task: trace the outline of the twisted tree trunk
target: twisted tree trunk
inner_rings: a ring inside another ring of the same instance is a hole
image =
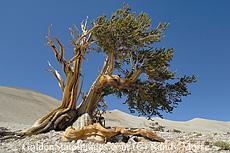
[[[31,135],[36,134],[47,132],[51,130],[65,130],[69,126],[71,126],[78,117],[78,112],[76,108],[76,102],[80,92],[79,91],[80,79],[82,63],[84,56],[86,50],[90,44],[88,40],[90,36],[88,36],[90,30],[86,30],[82,22],[82,29],[83,33],[81,37],[77,40],[73,42],[75,47],[74,50],[74,57],[68,61],[64,57],[64,47],[61,43],[58,38],[55,38],[56,42],[59,45],[60,49],[59,51],[50,37],[50,30],[48,33],[48,43],[52,48],[54,52],[55,56],[57,60],[61,65],[66,77],[66,84],[57,70],[55,70],[53,66],[49,63],[50,68],[49,71],[52,72],[57,79],[59,85],[63,93],[62,97],[62,101],[60,106],[49,113],[35,122],[33,126],[25,131],[19,133],[18,135],[23,136]]]
[[[65,130],[68,126],[72,125],[75,120],[77,119],[76,100],[79,91],[80,73],[80,69],[82,62],[82,57],[78,57],[74,64],[74,71],[66,70],[67,77],[66,81],[66,85],[63,88],[63,97],[61,105],[56,109],[52,111],[40,119],[36,121],[34,125],[29,129],[21,134],[25,135],[29,135],[43,133],[52,130]]]
[[[103,90],[108,87],[111,87],[119,89],[130,88],[131,84],[135,82],[142,72],[138,68],[130,78],[121,78],[117,75],[113,75],[114,66],[115,62],[115,51],[111,50],[107,52],[107,57],[100,73],[92,85],[89,91],[87,96],[83,99],[82,103],[76,108],[76,103],[78,99],[81,89],[79,89],[81,72],[82,63],[84,59],[84,55],[86,54],[89,47],[95,41],[91,38],[93,29],[98,28],[98,25],[94,25],[91,29],[87,29],[86,26],[87,21],[81,24],[82,31],[82,35],[78,36],[74,39],[73,43],[74,47],[74,56],[71,60],[67,60],[63,57],[65,52],[64,47],[61,43],[58,38],[54,38],[60,49],[58,49],[50,37],[50,28],[48,34],[48,43],[51,47],[58,62],[62,67],[62,69],[65,75],[66,80],[65,83],[61,76],[55,68],[49,63],[50,68],[49,71],[53,73],[56,78],[61,89],[63,93],[62,97],[62,101],[60,106],[49,113],[35,122],[33,126],[27,130],[16,134],[20,136],[25,136],[47,132],[51,130],[65,130],[69,126],[71,126],[77,118],[83,114],[87,113],[91,116],[97,107],[97,103],[103,98]]]
[[[103,100],[103,90],[107,87],[111,87],[119,89],[126,89],[131,88],[132,84],[133,83],[137,80],[141,73],[141,70],[139,69],[136,70],[133,75],[129,78],[122,78],[117,75],[112,75],[113,68],[113,64],[110,63],[114,63],[114,57],[110,58],[110,55],[109,55],[106,60],[104,64],[103,68],[100,75],[96,79],[91,87],[87,96],[83,101],[78,109],[78,114],[81,115],[85,113],[87,113],[91,115],[93,113],[97,106],[97,104],[102,98]]]

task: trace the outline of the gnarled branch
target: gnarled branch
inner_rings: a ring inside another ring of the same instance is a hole
[[[67,75],[68,71],[71,70],[70,66],[66,60],[65,61],[64,54],[64,47],[61,43],[59,39],[56,37],[55,36],[55,40],[60,47],[60,51],[58,50],[56,46],[52,40],[50,36],[50,32],[51,30],[49,26],[48,33],[47,37],[48,45],[52,47],[54,54],[57,60],[63,67],[63,69],[66,75]]]
[[[83,101],[79,107],[78,110],[79,115],[80,115],[86,112],[90,114],[91,115],[96,107],[99,100],[100,99],[102,98],[101,95],[104,88],[109,87],[113,87],[119,89],[126,89],[131,87],[134,82],[135,84],[135,82],[141,74],[142,72],[139,68],[138,70],[134,72],[132,76],[129,78],[121,78],[117,75],[110,75],[100,74],[95,81],[91,87],[87,96]],[[105,68],[107,64],[107,62],[105,62],[104,67]]]

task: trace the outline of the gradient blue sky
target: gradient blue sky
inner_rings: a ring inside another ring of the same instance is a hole
[[[52,74],[45,71],[48,67],[47,60],[51,60],[53,65],[57,66],[52,53],[52,50],[46,46],[46,42],[47,26],[53,24],[52,34],[59,37],[66,47],[66,52],[71,52],[71,47],[69,42],[71,37],[68,32],[68,28],[74,24],[78,25],[88,15],[90,20],[100,15],[111,15],[111,13],[122,6],[123,2],[127,2],[131,7],[133,11],[139,12],[143,11],[148,13],[152,19],[154,26],[159,22],[169,22],[170,26],[166,33],[166,36],[159,45],[163,47],[172,47],[176,49],[175,53],[175,57],[172,63],[172,69],[179,74],[196,74],[198,77],[198,82],[190,87],[193,95],[183,98],[183,101],[175,111],[171,114],[165,114],[165,118],[176,120],[187,120],[198,117],[229,121],[230,119],[230,80],[230,59],[230,45],[230,0],[185,0],[140,0],[136,1],[100,0],[39,0],[35,1],[27,0],[0,0],[0,85],[17,87],[31,89],[51,96],[60,99],[61,95],[56,81]],[[95,78],[103,62],[104,56],[100,55],[89,56],[84,65],[84,72],[85,78],[84,89],[88,89]],[[119,109],[128,112],[127,106],[120,104],[124,99],[118,100],[113,97],[106,97],[111,109]]]

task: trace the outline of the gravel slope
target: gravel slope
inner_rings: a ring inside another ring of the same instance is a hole
[[[36,152],[49,153],[67,153],[71,152],[82,153],[140,153],[177,153],[229,153],[230,151],[226,150],[221,150],[221,148],[215,146],[212,144],[218,141],[222,141],[230,143],[230,133],[210,133],[182,132],[155,132],[166,140],[164,143],[145,141],[147,142],[135,142],[129,139],[128,143],[109,143],[103,144],[90,142],[85,140],[81,140],[69,142],[65,142],[61,141],[61,136],[64,132],[58,132],[52,131],[45,134],[34,135],[20,140],[7,140],[0,143],[0,153],[32,153]],[[1,123],[0,121],[0,125],[7,127],[11,129],[21,129],[29,127],[29,125],[16,124],[12,123]]]
[[[156,127],[163,126],[160,131],[156,131],[157,134],[165,139],[166,143],[151,142],[147,141],[142,143],[132,141],[132,139],[127,143],[112,143],[102,144],[89,142],[80,140],[71,142],[62,142],[61,139],[62,132],[58,132],[52,131],[45,134],[36,135],[19,140],[8,140],[0,143],[0,153],[37,152],[78,152],[82,153],[85,152],[91,153],[96,152],[104,153],[111,152],[132,152],[136,153],[143,152],[148,153],[157,152],[180,153],[187,152],[185,153],[194,152],[201,153],[205,152],[209,153],[224,152],[230,152],[226,150],[222,150],[218,147],[214,146],[213,143],[217,141],[222,141],[230,143],[230,122],[226,122],[203,119],[198,118],[188,121],[182,122],[166,120],[167,119],[154,118],[154,121],[147,120],[142,117],[138,117],[116,110],[109,111],[105,114],[106,126],[119,126],[133,128],[141,128],[156,129]],[[32,125],[36,119],[58,106],[58,101],[50,97],[33,91],[6,87],[0,87],[0,128],[7,128],[11,131],[26,129]]]

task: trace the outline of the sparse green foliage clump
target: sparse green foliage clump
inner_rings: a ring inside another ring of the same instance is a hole
[[[114,71],[119,76],[129,79],[138,71],[140,71],[138,79],[127,88],[120,88],[120,89],[109,86],[104,89],[104,96],[113,94],[119,97],[127,96],[125,103],[128,105],[131,112],[137,111],[140,115],[144,115],[149,117],[156,115],[162,117],[161,113],[162,111],[171,112],[178,104],[182,100],[181,98],[190,94],[186,85],[195,81],[196,80],[195,76],[187,76],[177,77],[175,72],[169,70],[171,60],[173,59],[174,49],[156,48],[154,47],[155,43],[160,42],[161,38],[168,26],[168,23],[159,23],[157,27],[152,27],[152,22],[149,16],[145,13],[138,14],[131,12],[131,9],[126,5],[121,9],[117,10],[110,18],[103,16],[99,17],[96,22],[99,26],[93,33],[93,39],[96,40],[99,52],[105,52],[107,55],[112,54],[114,57]]]
[[[218,147],[222,150],[230,150],[230,143],[229,143],[222,141],[218,141],[213,144],[213,145]]]

